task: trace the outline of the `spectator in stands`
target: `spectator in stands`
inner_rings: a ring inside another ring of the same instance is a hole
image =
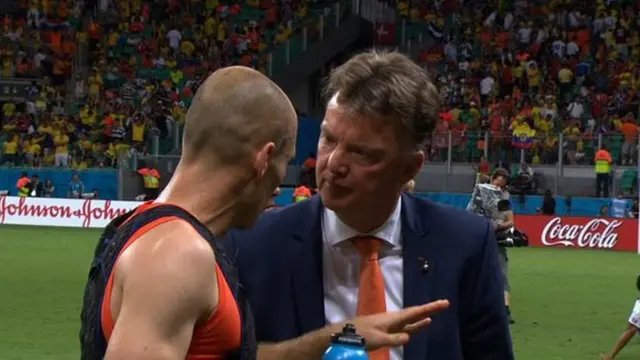
[[[312,196],[311,190],[306,186],[305,185],[301,185],[297,187],[294,190],[292,202],[296,203],[299,202],[307,200]]]
[[[44,188],[42,182],[40,182],[39,177],[37,174],[33,174],[31,180],[29,184],[29,196],[32,197],[42,197],[44,193]]]
[[[68,198],[73,198],[77,199],[81,198],[85,191],[85,187],[83,182],[80,179],[78,174],[74,173],[71,180],[69,181],[69,185],[67,195]]]
[[[14,115],[16,111],[16,105],[13,101],[8,101],[3,104],[2,111],[2,116],[3,114],[2,120],[6,121],[12,118]]]
[[[54,123],[53,128],[53,142],[55,146],[55,160],[54,165],[57,167],[69,167],[69,137],[67,131],[66,124],[64,124],[62,119],[59,123]]]
[[[183,37],[182,36],[181,32],[177,29],[173,28],[167,34],[167,38],[169,46],[175,53],[179,53],[180,49],[180,43]]]
[[[160,174],[158,170],[151,164],[149,166],[140,168],[138,172],[142,177],[144,185],[145,195],[145,201],[155,200],[159,194],[160,180]]]
[[[48,180],[45,180],[43,188],[43,196],[49,198],[54,197],[55,189],[55,187],[50,179],[46,179]]]
[[[29,135],[27,135],[27,139],[25,141],[25,155],[26,165],[33,167],[39,167],[41,163],[41,156],[42,150],[38,134],[34,131]]]
[[[548,215],[550,216],[555,215],[556,207],[556,202],[550,190],[545,190],[541,212],[544,215]]]
[[[3,147],[2,164],[0,165],[7,165],[18,166],[22,164],[20,160],[18,150],[19,152],[19,136],[15,135],[10,138],[3,143]]]
[[[458,116],[465,114],[462,104],[477,103],[479,112],[487,117],[491,140],[481,145],[491,150],[492,161],[504,157],[512,161],[523,154],[528,163],[557,163],[558,146],[567,145],[564,150],[565,162],[572,164],[593,164],[593,155],[601,142],[611,146],[612,162],[624,165],[633,164],[636,146],[622,145],[622,138],[630,139],[635,129],[621,121],[618,114],[638,111],[640,75],[633,57],[640,54],[640,43],[636,42],[640,28],[637,21],[638,4],[623,5],[619,2],[591,1],[578,0],[570,7],[560,2],[498,2],[472,2],[464,7],[452,7],[445,10],[439,5],[426,6],[422,9],[415,9],[416,15],[409,16],[413,22],[424,20],[428,25],[433,17],[430,12],[452,21],[438,38],[445,39],[441,49],[424,49],[419,60],[440,75],[441,92],[455,115],[445,121],[448,126],[437,126],[437,131],[451,131],[454,136],[454,154],[467,150],[471,155],[454,156],[453,161],[477,161],[482,153],[477,147],[485,129],[476,127],[472,117]],[[518,136],[526,140],[527,146],[523,147],[521,141],[506,141],[518,128],[513,123],[528,117],[532,118],[531,133]],[[460,142],[455,141],[458,128],[464,134]],[[560,141],[558,134],[568,129],[564,141]],[[438,52],[444,53],[446,58],[430,56]],[[482,14],[485,18],[478,22],[477,14]],[[631,124],[637,125],[634,115]],[[496,82],[490,87],[492,77]],[[578,6],[582,11],[573,11]]]
[[[304,170],[305,169],[315,169],[316,165],[316,157],[315,153],[309,153],[302,166]]]
[[[631,202],[623,197],[623,193],[619,192],[616,198],[612,199],[610,209],[611,216],[617,218],[626,218],[630,217],[630,213],[629,213]]]
[[[5,16],[7,44],[0,42],[0,64],[5,75],[36,77],[40,79],[27,88],[25,95],[25,113],[37,116],[31,124],[42,136],[28,140],[34,149],[20,147],[27,133],[18,130],[17,159],[37,165],[37,159],[42,159],[41,165],[80,168],[87,166],[116,165],[118,156],[131,154],[129,147],[133,144],[137,153],[144,153],[156,134],[167,144],[175,144],[175,128],[181,125],[192,98],[202,78],[221,67],[233,64],[241,64],[265,71],[266,50],[276,43],[284,43],[292,34],[297,23],[310,15],[306,0],[282,3],[250,1],[245,3],[228,5],[210,1],[204,3],[154,2],[148,0],[103,2],[102,10],[95,11],[101,19],[91,16],[83,0],[58,2],[50,6],[48,2],[28,2],[22,12]],[[21,105],[10,103],[3,108],[2,125],[15,126],[16,107]],[[59,117],[75,116],[79,114],[79,122],[66,121],[62,130],[46,119],[52,115]],[[125,109],[107,110],[107,104],[127,105]],[[4,146],[2,135],[15,135],[3,128],[0,139]],[[63,145],[67,136],[67,157],[63,156]],[[158,100],[162,101],[163,108],[153,107]],[[37,144],[40,148],[40,157],[36,156]],[[76,54],[88,54],[88,56],[75,58]],[[80,141],[86,147],[78,151]],[[10,139],[7,148],[14,146]],[[78,60],[87,60],[86,65]]]
[[[595,196],[599,198],[600,197],[609,198],[609,190],[611,171],[611,166],[612,160],[611,155],[604,145],[595,155],[595,162],[596,184],[596,191]]]
[[[635,165],[636,161],[638,144],[638,134],[640,129],[637,124],[634,117],[633,113],[628,113],[622,121],[621,131],[624,136],[624,142],[622,146],[622,155],[621,159],[622,161],[622,165]]]
[[[604,218],[606,218],[610,217],[609,208],[606,204],[603,204],[600,208],[600,212],[599,217]]]
[[[582,98],[579,96],[574,97],[574,101],[569,104],[566,110],[569,116],[569,120],[571,120],[578,124],[579,124],[584,114],[584,107]]]
[[[29,196],[30,190],[30,184],[31,180],[26,172],[22,172],[20,178],[17,180],[16,185],[17,192],[19,197],[25,197]]]
[[[488,178],[491,170],[491,165],[485,156],[482,156],[479,163],[477,167],[477,171],[478,179],[475,179],[477,183],[479,178]]]
[[[75,97],[77,100],[82,102],[86,100],[86,98],[88,95],[88,86],[87,81],[81,74],[77,74],[76,76],[75,89]]]

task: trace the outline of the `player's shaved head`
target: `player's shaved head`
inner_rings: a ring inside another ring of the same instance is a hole
[[[293,106],[284,92],[271,80],[259,72],[246,67],[235,66],[221,69],[210,75],[199,88],[187,114],[183,142],[183,161],[190,164],[197,159],[212,159],[206,162],[226,166],[236,164],[246,159],[246,155],[273,141],[278,155],[291,156],[282,152],[290,152],[292,148],[291,144],[295,141],[295,129],[297,117]]]

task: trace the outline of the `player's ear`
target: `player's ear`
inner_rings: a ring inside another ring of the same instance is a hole
[[[262,178],[268,170],[270,163],[275,155],[276,155],[275,150],[275,144],[272,142],[268,142],[257,152],[254,164],[254,168],[259,177]]]

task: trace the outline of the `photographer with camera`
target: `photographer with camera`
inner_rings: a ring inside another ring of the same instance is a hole
[[[502,168],[498,168],[492,173],[489,184],[477,184],[474,189],[471,199],[467,207],[467,210],[488,218],[493,222],[499,246],[498,249],[500,267],[504,278],[504,298],[510,324],[516,323],[511,316],[510,305],[510,287],[508,277],[508,259],[506,247],[511,246],[527,246],[518,239],[513,239],[523,236],[520,232],[514,229],[514,215],[510,205],[509,194],[506,188],[510,175],[508,171]]]

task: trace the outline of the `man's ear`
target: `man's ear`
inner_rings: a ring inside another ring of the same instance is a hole
[[[409,160],[407,161],[403,175],[404,182],[405,184],[411,180],[415,178],[422,168],[424,163],[425,157],[424,153],[421,149],[420,151],[416,151],[411,154]]]
[[[254,168],[259,177],[262,178],[265,174],[269,168],[269,164],[275,156],[275,145],[272,141],[266,144],[257,152],[254,164]]]

